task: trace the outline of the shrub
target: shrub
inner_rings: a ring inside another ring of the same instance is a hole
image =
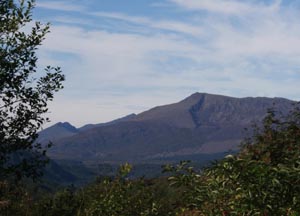
[[[286,116],[278,115],[271,109],[264,120],[261,128],[255,126],[252,138],[246,139],[239,154],[235,155],[230,155],[206,169],[201,173],[197,173],[186,163],[182,163],[175,167],[169,167],[169,171],[176,173],[169,178],[171,185],[183,188],[184,208],[193,209],[200,215],[299,215],[300,211],[300,110],[296,108]]]

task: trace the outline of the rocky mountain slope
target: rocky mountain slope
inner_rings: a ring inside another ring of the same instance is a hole
[[[228,151],[237,149],[240,142],[244,135],[243,129],[249,127],[252,122],[259,122],[266,114],[268,108],[276,107],[276,110],[287,112],[291,107],[292,101],[281,98],[265,98],[261,97],[257,98],[236,98],[224,96],[201,93],[196,93],[179,102],[168,105],[156,107],[140,114],[127,117],[107,124],[89,125],[80,130],[69,127],[63,127],[60,133],[55,132],[59,129],[52,129],[55,133],[47,129],[41,133],[40,139],[44,140],[45,133],[47,138],[52,137],[54,145],[48,155],[55,159],[68,159],[84,161],[93,161],[99,163],[109,162],[110,163],[126,161],[135,162],[159,161],[174,158],[178,159],[190,156],[194,158],[200,157],[206,154],[218,154]]]

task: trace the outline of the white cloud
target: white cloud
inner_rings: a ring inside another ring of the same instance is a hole
[[[290,61],[290,59],[300,56],[300,28],[288,24],[280,20],[275,20],[269,22],[257,24],[255,26],[249,26],[252,30],[248,32],[245,32],[238,29],[234,28],[228,24],[215,24],[212,31],[215,32],[210,42],[209,46],[213,50],[210,54],[222,61],[234,61],[237,63],[241,58],[253,60],[254,59],[262,61],[267,58],[272,59],[276,58],[286,61]]]
[[[80,17],[64,16],[58,16],[56,17],[52,17],[52,22],[57,22],[63,24],[79,25],[86,26],[92,26],[94,27],[92,20],[85,18]]]
[[[146,17],[136,16],[130,16],[125,14],[119,13],[98,12],[94,12],[96,13],[91,13],[91,15],[102,17],[111,18],[133,23],[146,26],[152,28],[173,31],[177,32],[197,36],[195,35],[200,35],[203,33],[200,27],[191,25],[190,24],[178,21],[162,20],[157,21]]]
[[[85,7],[82,6],[77,4],[73,1],[37,1],[36,6],[40,8],[48,9],[52,10],[67,11],[80,12],[84,11]]]
[[[90,14],[92,15],[102,17],[110,18],[115,19],[123,20],[135,23],[146,24],[150,23],[150,19],[145,17],[131,16],[125,14],[113,12],[94,12]]]
[[[281,0],[277,0],[272,4],[269,6],[267,6],[259,2],[249,3],[245,1],[227,0],[168,0],[171,2],[178,4],[178,5],[190,10],[205,10],[210,12],[226,14],[233,15],[243,15],[251,13],[259,13],[257,12],[263,13],[270,12],[276,10],[278,10],[279,6],[280,6]]]

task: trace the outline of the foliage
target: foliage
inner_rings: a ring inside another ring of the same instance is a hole
[[[162,216],[175,215],[173,210],[175,206],[171,205],[173,194],[170,193],[166,179],[161,180],[161,179],[152,180],[138,179],[132,180],[125,178],[131,169],[130,164],[125,164],[120,167],[118,175],[114,178],[105,177],[97,180],[96,182],[82,189],[76,191],[68,189],[58,192],[53,196],[47,196],[35,203],[35,207],[31,214],[32,215],[43,215],[47,216],[66,215],[95,216],[93,215],[126,216],[130,216],[134,215],[139,216]]]
[[[0,205],[0,215],[3,216],[12,216],[10,215],[19,216],[28,215],[31,211],[30,207],[32,202],[32,200],[31,196],[28,192],[22,185],[18,184],[10,184],[9,182],[3,181],[1,182],[0,183],[0,198],[1,196]]]
[[[76,195],[75,190],[76,189],[71,186],[59,192],[58,192],[53,196],[46,196],[37,202],[33,211],[32,215],[40,216],[38,215],[49,216],[61,215],[66,216],[72,216],[76,215],[79,206],[81,205],[82,201]]]
[[[117,176],[115,180],[105,179],[96,186],[96,188],[91,189],[97,191],[96,195],[87,205],[85,212],[86,215],[109,215],[116,216],[145,215],[158,215],[158,211],[159,205],[153,199],[151,192],[145,186],[143,181],[128,181],[122,178],[123,174],[121,170],[120,175],[121,176]]]
[[[39,168],[48,160],[45,156],[46,150],[39,144],[35,142],[38,136],[37,132],[48,119],[43,116],[47,111],[47,103],[53,99],[53,93],[62,88],[62,82],[65,78],[61,73],[60,68],[53,68],[49,66],[45,69],[45,75],[36,75],[37,71],[37,60],[36,51],[41,44],[49,30],[49,24],[43,25],[39,22],[33,23],[31,14],[34,7],[34,0],[22,0],[18,1],[10,0],[0,0],[0,178],[5,180],[8,176],[12,176],[18,180],[24,176],[34,178],[41,175]],[[30,28],[31,24],[34,27]]]
[[[170,177],[171,184],[185,188],[185,201],[183,208],[196,211],[196,215],[300,215],[300,125],[300,112],[298,108],[294,108],[296,109],[284,117],[276,115],[274,111],[270,110],[263,122],[262,128],[255,127],[254,134],[252,138],[246,140],[240,153],[236,156],[230,155],[221,161],[216,163],[202,172],[201,175],[195,174],[192,167],[190,167],[186,164],[169,168],[169,170],[175,172],[175,176]]]

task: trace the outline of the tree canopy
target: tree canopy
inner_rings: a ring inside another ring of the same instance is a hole
[[[299,106],[296,106],[288,115],[278,113],[273,110],[269,110],[268,114],[264,119],[261,126],[254,126],[253,134],[244,141],[240,152],[236,155],[229,155],[222,160],[217,162],[200,173],[195,172],[188,164],[184,163],[177,166],[167,168],[176,174],[170,178],[172,184],[184,188],[184,193],[182,197],[185,202],[185,206],[188,212],[195,212],[187,215],[292,215],[299,215],[300,209],[300,115]]]
[[[59,67],[55,67],[48,66],[42,74],[37,67],[38,58],[36,52],[41,45],[46,35],[49,31],[49,24],[42,24],[39,22],[34,22],[32,18],[32,11],[35,4],[35,0],[22,0],[18,1],[10,0],[0,0],[0,178],[5,178],[9,176],[13,176],[17,179],[24,177],[36,177],[41,174],[39,169],[48,159],[45,157],[46,149],[36,142],[38,136],[37,132],[48,119],[44,114],[48,112],[47,103],[53,99],[53,93],[63,88],[62,81],[65,79]]]

